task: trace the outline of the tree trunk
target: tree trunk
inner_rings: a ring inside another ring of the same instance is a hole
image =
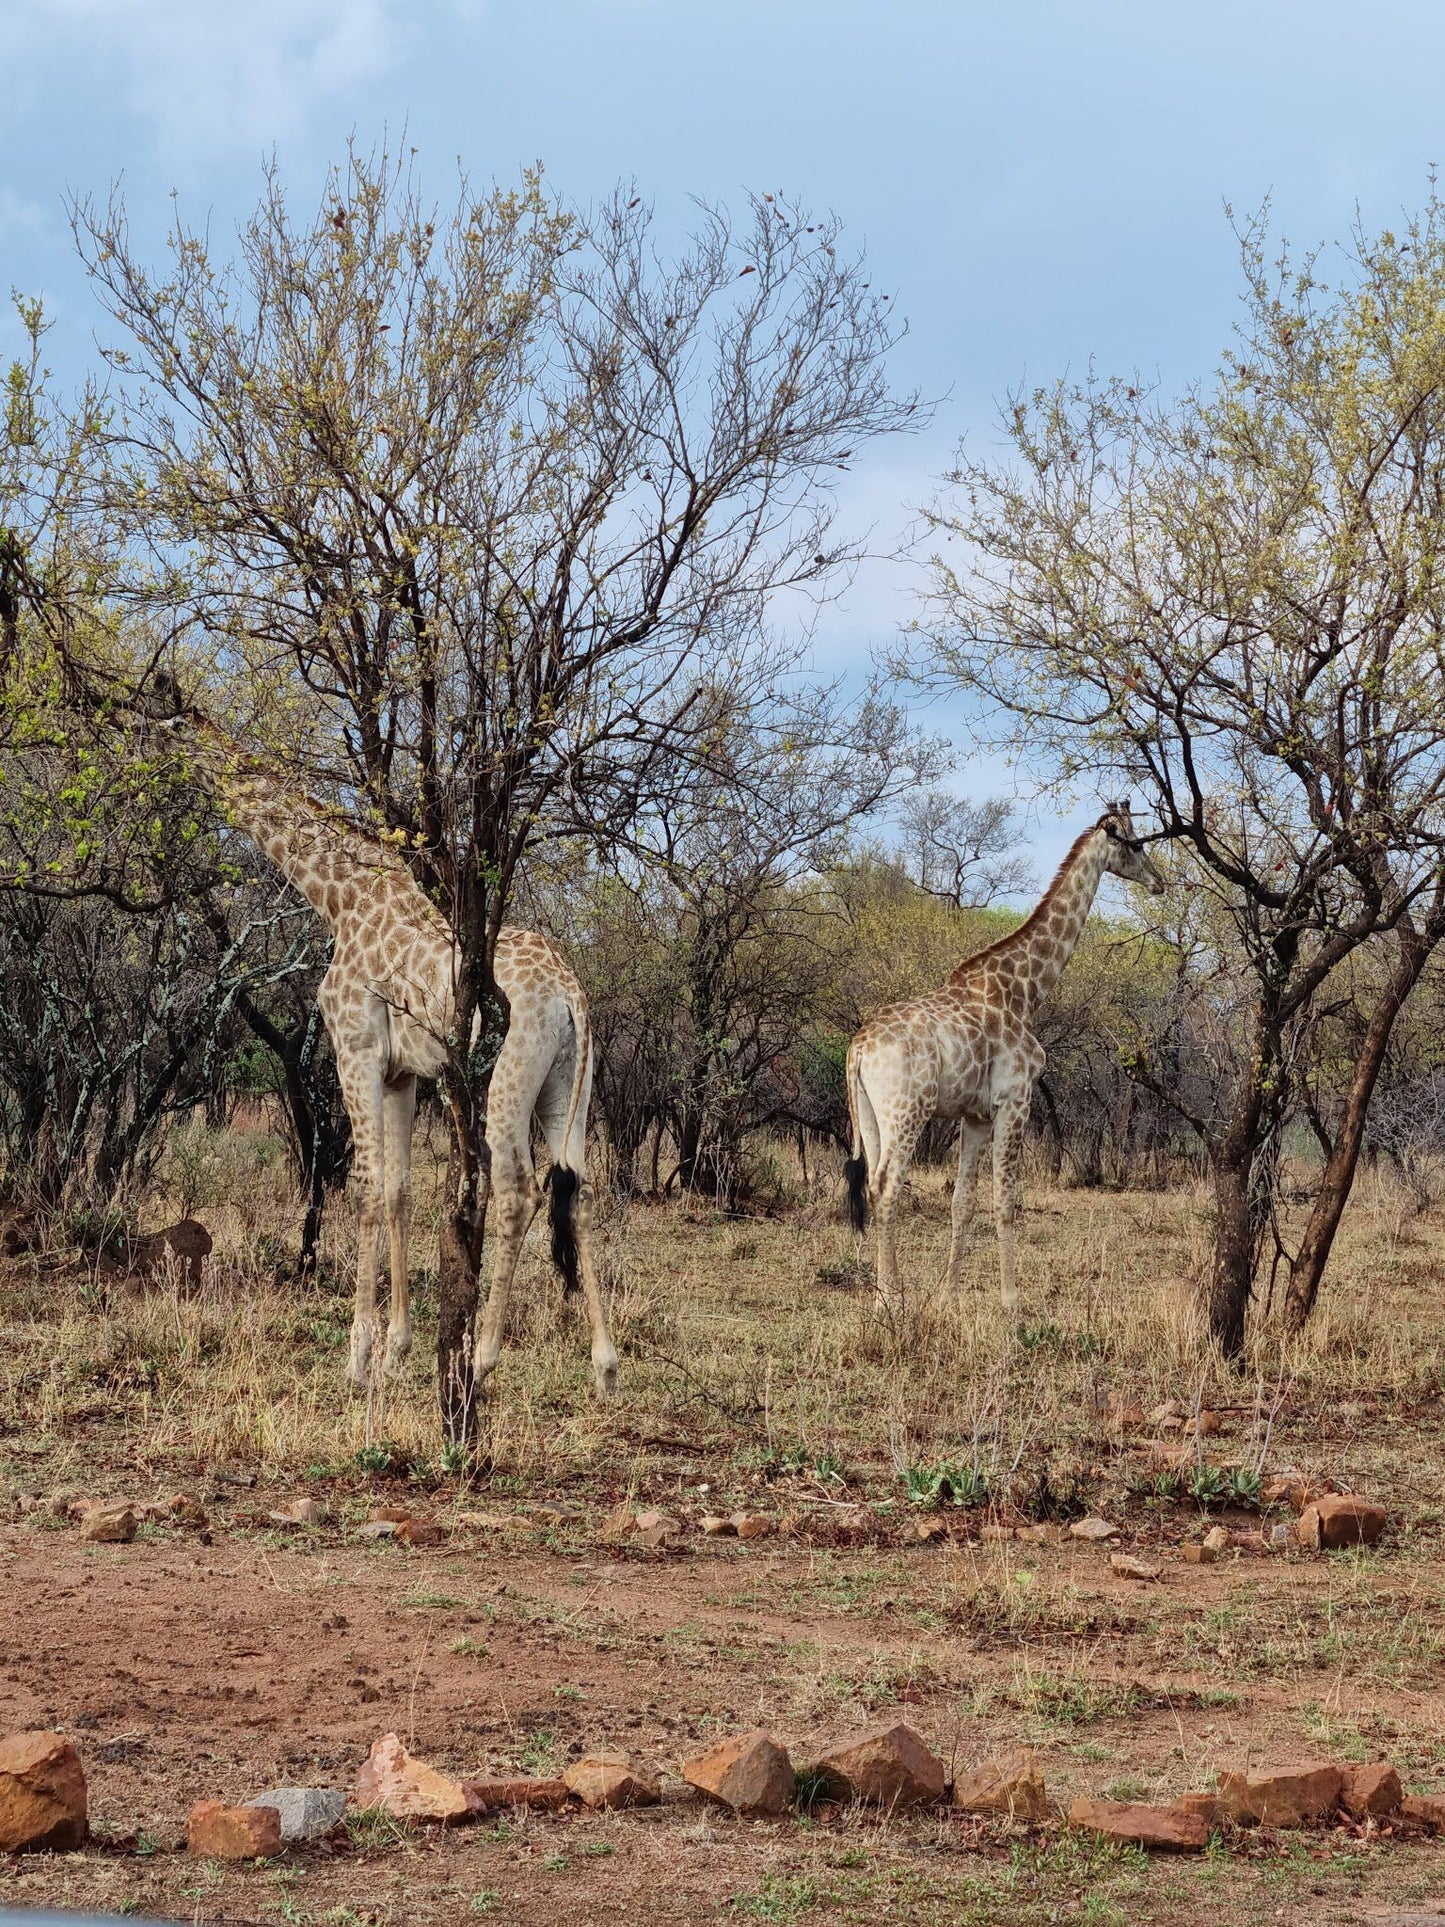
[[[1298,1333],[1311,1314],[1358,1163],[1369,1106],[1396,1018],[1420,975],[1439,937],[1403,931],[1399,957],[1369,1020],[1355,1060],[1342,1117],[1327,1158],[1312,1211],[1298,1252],[1292,1264],[1283,1308],[1286,1329]]]
[[[1247,1153],[1242,1161],[1222,1157],[1214,1163],[1215,1252],[1207,1302],[1209,1331],[1227,1358],[1235,1362],[1243,1355],[1246,1312],[1253,1285],[1255,1243],[1249,1192],[1250,1159]]]
[[[458,1129],[472,1120],[459,1118],[454,1107],[447,1179],[448,1206],[440,1227],[438,1298],[438,1394],[445,1444],[470,1453],[478,1432],[478,1392],[475,1364],[475,1328],[480,1296],[481,1261],[487,1201],[485,1151],[471,1128]]]

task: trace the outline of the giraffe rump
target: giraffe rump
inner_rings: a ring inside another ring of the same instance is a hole
[[[578,1174],[562,1164],[553,1164],[545,1182],[550,1195],[549,1213],[552,1259],[562,1277],[564,1296],[571,1296],[579,1287],[579,1261],[573,1213],[573,1206],[579,1186]]]
[[[858,1155],[845,1160],[844,1171],[847,1188],[849,1218],[854,1231],[861,1234],[866,1230],[868,1216],[868,1199],[867,1192],[868,1170],[866,1150],[860,1148]]]

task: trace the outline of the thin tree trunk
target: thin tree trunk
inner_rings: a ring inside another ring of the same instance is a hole
[[[1397,962],[1368,1022],[1355,1062],[1340,1124],[1335,1133],[1305,1233],[1291,1268],[1284,1304],[1284,1318],[1287,1330],[1299,1332],[1312,1312],[1343,1211],[1350,1194],[1364,1136],[1369,1105],[1386,1053],[1393,1025],[1439,938],[1404,932]]]
[[[1247,1153],[1242,1161],[1219,1159],[1214,1163],[1213,1180],[1215,1211],[1215,1250],[1206,1308],[1210,1332],[1228,1359],[1235,1362],[1243,1355],[1246,1312],[1253,1285],[1254,1255],[1254,1234],[1249,1194],[1249,1158]]]

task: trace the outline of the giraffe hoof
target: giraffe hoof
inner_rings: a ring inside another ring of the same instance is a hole
[[[412,1337],[410,1328],[388,1333],[385,1354],[385,1371],[388,1378],[396,1378],[403,1373],[411,1347]]]
[[[618,1388],[618,1363],[615,1356],[608,1360],[594,1361],[594,1377],[596,1397],[605,1402],[615,1396]]]

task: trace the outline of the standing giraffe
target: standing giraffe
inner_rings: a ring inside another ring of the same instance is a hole
[[[1019,928],[959,964],[941,990],[884,1008],[868,1018],[850,1043],[846,1067],[853,1154],[845,1166],[852,1223],[862,1233],[871,1203],[877,1218],[877,1294],[881,1305],[893,1304],[900,1296],[895,1240],[896,1205],[922,1130],[934,1117],[960,1121],[959,1163],[952,1204],[952,1234],[944,1289],[959,1291],[965,1242],[974,1207],[977,1169],[986,1144],[993,1140],[994,1198],[1004,1308],[1018,1312],[1014,1225],[1020,1202],[1019,1171],[1024,1128],[1046,1055],[1032,1028],[1034,1014],[1055,985],[1078,941],[1105,872],[1161,892],[1165,882],[1136,835],[1128,804],[1114,804],[1073,845],[1041,901]]]
[[[320,915],[333,936],[333,957],[317,994],[352,1127],[360,1200],[355,1308],[348,1371],[353,1388],[366,1390],[373,1354],[383,1227],[390,1236],[390,1302],[385,1351],[387,1374],[397,1373],[412,1344],[409,1296],[410,1171],[417,1079],[441,1073],[455,1011],[456,939],[395,850],[288,785],[190,708],[159,725],[182,740],[197,777],[232,822],[253,840]],[[599,1397],[616,1389],[617,1356],[609,1331],[592,1249],[593,1191],[586,1174],[585,1137],[593,1068],[590,1022],[582,986],[552,943],[540,933],[503,927],[496,946],[495,977],[510,1006],[509,1024],[490,1082],[486,1132],[496,1233],[493,1270],[475,1362],[479,1387],[498,1363],[512,1278],[526,1233],[545,1199],[532,1163],[531,1122],[535,1114],[553,1159],[549,1177],[552,1255],[569,1293],[581,1284],[591,1331],[591,1359]]]

